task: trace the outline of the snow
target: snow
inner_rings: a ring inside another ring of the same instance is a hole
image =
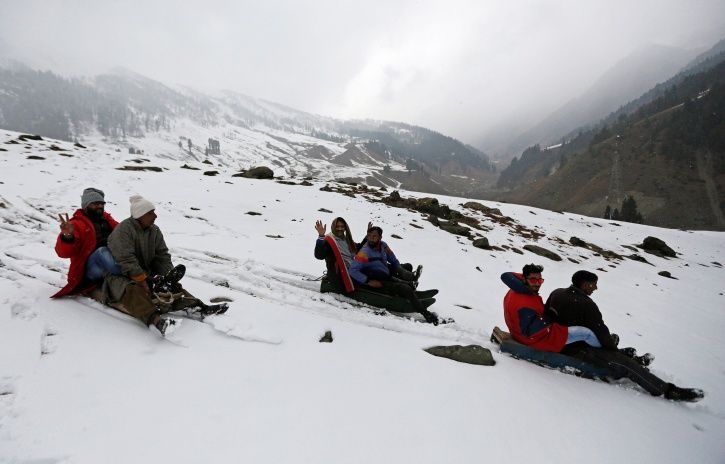
[[[418,213],[318,189],[326,183],[318,180],[309,187],[230,177],[239,164],[252,164],[248,159],[229,160],[214,178],[180,168],[182,161],[160,155],[153,139],[133,142],[155,166],[169,168],[161,173],[117,171],[132,155],[115,151],[100,142],[82,150],[62,141],[6,143],[20,135],[0,130],[0,212],[0,462],[54,462],[58,463],[145,462],[366,463],[374,462],[463,463],[501,460],[551,462],[718,463],[725,457],[725,341],[725,270],[725,237],[723,233],[661,229],[492,202],[481,202],[546,235],[536,243],[565,257],[558,263],[530,254],[474,249],[469,241],[433,227]],[[234,299],[227,314],[209,319],[209,324],[187,320],[166,340],[130,317],[85,298],[48,299],[64,283],[69,261],[54,256],[58,213],[73,213],[83,189],[92,186],[105,190],[108,211],[120,220],[128,216],[128,197],[137,192],[153,202],[175,263],[187,265],[184,287],[203,300],[222,296]],[[545,264],[543,294],[567,285],[574,270],[589,269],[601,276],[595,297],[610,328],[619,334],[623,344],[656,354],[652,372],[679,385],[703,388],[707,396],[698,404],[682,404],[651,397],[629,381],[605,384],[546,369],[501,354],[488,339],[494,325],[504,327],[501,302],[506,289],[498,277],[504,271],[518,271],[528,262]],[[358,240],[369,220],[383,227],[385,239],[402,260],[425,265],[420,287],[441,289],[433,310],[457,323],[438,327],[400,318],[380,316],[316,289],[325,264],[312,258],[316,218],[327,224],[338,215],[346,218]],[[627,256],[648,234],[662,238],[681,255],[668,260],[640,252],[653,265],[627,260],[609,262],[587,250],[567,245],[571,235]],[[498,364],[492,367],[466,365],[429,355],[421,349],[438,344],[477,344],[491,349]],[[467,199],[436,196],[441,202],[482,220],[491,245],[521,248],[532,241],[461,206]],[[334,343],[317,342],[327,329],[332,331]],[[74,157],[65,157],[47,148],[54,143]],[[206,140],[207,134],[189,132],[194,140]],[[434,196],[402,191],[404,197]],[[668,270],[677,280],[657,275]],[[30,153],[47,159],[28,160]]]

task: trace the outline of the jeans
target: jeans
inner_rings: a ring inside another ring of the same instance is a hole
[[[568,337],[566,343],[567,345],[575,342],[582,341],[589,345],[600,349],[601,345],[593,331],[585,327],[579,326],[569,326],[568,329]]]
[[[107,247],[98,247],[89,257],[86,263],[85,276],[89,281],[98,281],[102,280],[106,272],[117,275],[121,275],[121,269],[115,261],[110,251]]]

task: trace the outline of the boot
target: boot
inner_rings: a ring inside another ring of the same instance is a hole
[[[654,361],[655,357],[650,353],[645,353],[644,355],[640,356],[634,356],[633,359],[641,365],[645,367],[647,367]]]
[[[182,279],[185,274],[185,265],[178,265],[162,276],[160,275],[153,276],[150,280],[151,284],[150,286],[152,293],[163,293],[172,292],[172,287]]]
[[[199,311],[203,316],[215,315],[224,314],[228,310],[229,306],[227,303],[219,303],[221,304],[206,305],[202,305]]]
[[[674,401],[696,402],[704,397],[704,391],[700,389],[692,388],[686,388],[678,387],[670,383],[667,390],[665,391],[664,396],[666,399]]]
[[[423,310],[421,313],[424,317],[427,323],[430,323],[436,326],[439,324],[439,320],[438,316],[435,312],[431,312],[427,310]]]
[[[159,332],[162,337],[172,334],[180,324],[181,321],[179,319],[169,318],[160,318],[152,326]]]

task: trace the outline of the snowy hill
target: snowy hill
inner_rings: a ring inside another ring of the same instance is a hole
[[[487,236],[492,250],[476,249],[469,240],[436,227],[417,211],[391,207],[379,201],[391,192],[312,180],[305,184],[291,175],[283,182],[232,177],[238,166],[221,158],[215,165],[216,177],[180,167],[180,160],[149,149],[142,155],[130,155],[94,139],[84,148],[63,141],[22,139],[17,132],[0,131],[0,450],[0,462],[98,463],[159,462],[351,463],[524,461],[557,462],[718,463],[725,457],[725,344],[722,334],[725,329],[725,233],[661,229],[486,201],[503,214],[491,216],[464,206],[466,199],[436,195],[437,200],[475,220],[470,236]],[[230,311],[205,323],[185,321],[171,340],[164,340],[129,317],[84,298],[48,299],[64,282],[69,262],[56,258],[53,247],[58,230],[57,215],[77,209],[82,190],[90,185],[106,191],[106,209],[119,220],[128,216],[128,196],[138,192],[156,204],[158,220],[176,264],[186,264],[185,287],[200,298],[232,298]],[[608,385],[543,368],[500,354],[488,338],[494,325],[504,326],[501,302],[506,289],[498,276],[534,261],[545,265],[543,294],[567,285],[572,272],[584,268],[598,273],[600,290],[593,296],[622,343],[656,354],[652,372],[679,385],[703,388],[707,396],[698,404],[679,404],[650,396],[628,381]],[[316,218],[328,224],[337,215],[347,218],[357,239],[369,220],[384,228],[384,238],[403,260],[426,266],[420,286],[441,289],[433,310],[457,323],[437,327],[389,315],[384,316],[317,290],[324,263],[312,258]],[[475,343],[493,350],[496,366],[472,366],[428,355],[423,347]],[[680,254],[674,259],[659,258],[632,247],[650,235],[660,237]],[[623,256],[638,253],[651,263],[612,258],[568,243],[572,235]],[[545,247],[564,258],[557,262],[521,250],[530,243]],[[126,166],[159,166],[160,172],[118,170]],[[333,344],[317,342],[327,329],[333,331]],[[425,195],[401,191],[405,198]],[[257,163],[252,153],[243,163]],[[657,275],[668,270],[675,279]]]
[[[247,168],[264,164],[275,170],[276,174],[360,182],[375,186],[397,187],[405,185],[412,189],[442,193],[470,191],[472,187],[495,176],[485,154],[456,140],[425,128],[394,122],[366,120],[340,120],[308,113],[264,100],[229,91],[205,93],[179,86],[170,86],[124,69],[97,76],[71,79],[23,67],[3,67],[0,63],[0,128],[77,142],[103,150],[118,150],[187,162],[203,162],[228,167]],[[405,166],[411,159],[415,159],[415,168]],[[411,169],[425,175],[411,176]]]

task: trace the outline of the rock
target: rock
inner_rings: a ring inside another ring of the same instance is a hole
[[[284,238],[283,236],[279,235],[273,235],[267,234],[266,237],[275,239],[279,239]]]
[[[511,250],[516,253],[519,254],[523,255],[524,254],[523,251],[519,250],[518,248],[512,247],[511,246]]]
[[[662,271],[658,272],[658,275],[668,278],[678,280],[674,277],[673,277],[669,271]]]
[[[234,177],[240,176],[240,177],[260,179],[273,179],[274,175],[273,171],[269,167],[263,166],[258,166],[246,171],[239,173],[239,175],[235,174]]]
[[[400,239],[401,239],[403,238],[395,234],[391,234],[391,238]]]
[[[588,246],[587,242],[578,238],[574,236],[573,236],[569,239],[569,243],[574,246],[580,247],[587,248]]]
[[[215,170],[210,170],[212,171],[204,171],[203,174],[207,176],[215,176],[219,174],[219,172]]]
[[[490,208],[480,203],[471,201],[463,204],[464,207],[475,210],[480,211],[485,213],[494,214],[501,216],[502,214],[500,210],[496,208]]]
[[[486,249],[490,249],[490,245],[488,240],[486,237],[482,237],[473,241],[473,246],[477,248]]]
[[[184,169],[195,170],[201,170],[198,168],[194,167],[187,165],[189,164],[185,164],[180,167]]]
[[[34,155],[29,155],[31,156],[27,156],[26,159],[35,160],[45,160],[46,158],[40,156]]]
[[[449,346],[435,346],[423,350],[435,356],[451,359],[459,362],[477,365],[482,365],[491,366],[496,365],[490,350],[477,345],[469,345],[467,346],[455,345]]]
[[[471,231],[469,228],[458,224],[453,222],[444,223],[440,221],[439,226],[441,229],[453,234],[458,235],[469,237]]]
[[[306,180],[301,181],[298,185],[303,186],[313,186],[313,183],[310,182]]]
[[[676,257],[676,252],[672,249],[662,240],[651,236],[647,236],[640,247],[649,253],[662,257]]]
[[[333,212],[325,208],[321,208],[317,210],[320,212],[327,213],[331,213]]]
[[[42,141],[43,139],[42,137],[38,135],[23,134],[18,137],[18,140],[23,141],[31,140],[38,141]]]
[[[86,147],[78,142],[75,142],[74,145],[75,147],[85,149]]]
[[[261,213],[252,211],[249,211],[244,214],[255,216],[257,216],[261,215]]]
[[[333,341],[333,337],[331,331],[327,330],[325,333],[319,340],[320,343],[332,343]]]
[[[231,298],[221,296],[223,297],[214,297],[210,299],[210,303],[217,303],[230,302],[235,301]]]
[[[162,172],[162,168],[154,166],[124,166],[121,168],[116,168],[117,170],[130,171],[145,171],[158,172]]]
[[[640,255],[636,254],[632,254],[625,257],[640,262],[641,262],[652,265],[645,259],[645,258]]]
[[[202,161],[202,163],[210,165],[214,165],[213,164],[210,160],[207,159],[207,160]]]
[[[563,259],[559,255],[551,251],[539,246],[535,245],[525,245],[523,248],[528,251],[533,253],[550,259],[556,261],[560,261]]]

